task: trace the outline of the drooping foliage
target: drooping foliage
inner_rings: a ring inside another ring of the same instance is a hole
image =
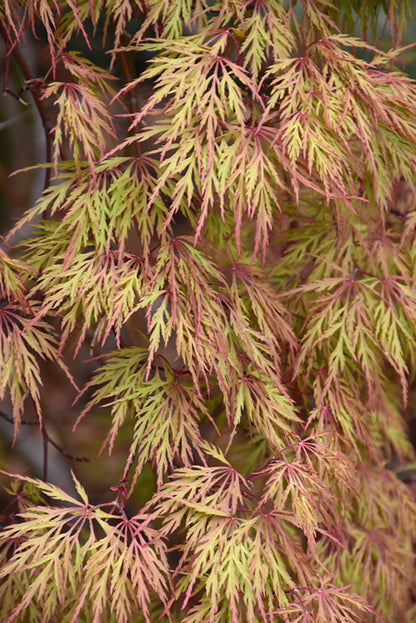
[[[43,480],[23,474],[8,481],[9,502],[0,534],[0,617],[1,621],[246,623],[330,623],[416,620],[415,583],[416,499],[411,483],[415,459],[405,417],[414,376],[416,333],[416,85],[404,71],[411,48],[402,40],[411,12],[411,1],[247,0],[99,0],[4,0],[0,7],[0,30],[5,46],[5,91],[8,97],[27,97],[43,125],[47,156],[35,165],[45,168],[45,189],[8,234],[0,251],[0,397],[14,424],[15,440],[31,412],[40,428],[46,450]],[[51,368],[58,368],[74,431],[91,431],[82,451],[99,456],[92,469],[73,467],[74,495],[48,482],[46,458],[53,441],[47,429],[62,425],[46,406]],[[22,49],[37,36],[41,40],[48,67],[42,78],[30,74]],[[21,72],[22,93],[15,93],[7,83],[10,66]],[[94,469],[110,495],[96,500]]]

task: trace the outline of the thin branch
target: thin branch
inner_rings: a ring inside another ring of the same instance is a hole
[[[43,424],[42,431],[42,436],[45,441],[52,446],[66,458],[72,461],[77,462],[88,462],[91,460],[86,457],[77,457],[72,455],[65,450],[52,439],[51,439]],[[13,418],[2,411],[0,411],[0,416],[6,421],[12,424],[14,423]],[[19,424],[23,425],[34,426],[39,423],[36,421],[31,421],[22,419]]]
[[[43,451],[43,469],[42,476],[44,481],[48,483],[48,440],[49,440],[45,425],[43,418],[40,422],[40,428],[42,437]]]
[[[0,33],[6,44],[10,48],[6,56],[6,61],[5,82],[3,88],[3,92],[11,94],[8,88],[8,78],[10,59],[10,55],[13,55],[28,85],[31,92],[41,120],[45,135],[46,147],[46,162],[51,164],[52,156],[52,142],[50,134],[51,126],[45,107],[37,91],[39,84],[38,80],[34,78],[20,50],[17,45],[10,47],[10,40],[7,31],[0,20]],[[45,173],[44,190],[50,186],[51,170],[48,166]]]

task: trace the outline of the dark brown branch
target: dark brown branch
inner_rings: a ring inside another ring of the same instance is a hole
[[[52,156],[52,142],[50,134],[51,126],[44,104],[37,91],[37,85],[38,81],[34,78],[21,52],[17,45],[10,46],[10,39],[7,31],[0,20],[0,33],[6,44],[6,46],[10,48],[6,56],[6,64],[5,83],[3,88],[3,92],[10,93],[8,86],[8,66],[10,62],[10,55],[12,54],[18,65],[33,96],[34,101],[41,120],[45,135],[46,145],[46,162],[51,164]],[[51,170],[48,166],[45,173],[44,190],[50,186]],[[34,85],[33,87],[29,85]]]
[[[51,445],[66,458],[72,461],[77,462],[89,462],[90,459],[86,457],[77,457],[72,455],[66,451],[54,441],[50,438],[43,423],[42,425],[42,436],[44,440],[47,443]],[[12,417],[1,411],[0,412],[0,416],[6,421],[12,424],[15,422]],[[22,425],[26,425],[33,426],[39,423],[36,421],[31,421],[22,419],[20,423]],[[45,472],[45,466],[44,469]]]
[[[42,476],[44,481],[48,483],[48,436],[45,425],[44,420],[40,420],[40,428],[42,437],[43,451],[43,471]]]

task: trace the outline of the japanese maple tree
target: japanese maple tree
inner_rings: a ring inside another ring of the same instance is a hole
[[[43,478],[3,465],[8,498],[0,534],[0,620],[41,622],[328,623],[416,620],[415,580],[416,502],[412,479],[416,463],[407,423],[415,367],[416,331],[416,85],[404,71],[414,49],[402,39],[412,10],[410,0],[109,0],[3,0],[0,6],[0,30],[5,46],[5,95],[28,101],[43,125],[46,157],[31,166],[43,168],[44,190],[5,236],[0,252],[0,394],[3,417],[13,419],[15,440],[26,423],[35,419],[45,445]],[[47,467],[48,450],[55,444],[48,427],[64,430],[61,453],[72,466],[74,494],[51,483]],[[77,446],[65,424],[46,405],[52,371],[67,402]],[[43,40],[47,66],[43,77],[31,74],[23,52],[27,39]],[[10,68],[21,77],[21,91],[9,84]],[[89,463],[75,462],[86,453]]]

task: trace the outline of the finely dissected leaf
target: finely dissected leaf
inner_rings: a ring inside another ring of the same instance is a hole
[[[23,309],[29,309],[30,305],[26,302],[26,290],[23,281],[27,274],[33,275],[33,270],[28,265],[21,261],[10,257],[0,248],[0,296],[2,300],[7,300],[10,302],[19,302]]]
[[[98,67],[74,53],[64,53],[61,58],[64,66],[73,78],[74,82],[53,82],[48,84],[43,93],[44,98],[54,98],[54,103],[59,109],[56,125],[52,130],[53,136],[55,170],[57,170],[58,159],[64,140],[67,140],[78,171],[82,161],[86,158],[91,172],[95,171],[92,164],[104,153],[108,136],[115,136],[115,131],[111,116],[103,99],[104,96],[110,96],[113,92],[107,81],[112,77]]]
[[[285,616],[284,620],[296,623],[303,623],[311,621],[315,621],[318,623],[338,623],[338,621],[345,621],[349,623],[358,623],[366,613],[374,614],[377,619],[381,619],[370,605],[358,595],[350,592],[350,586],[343,586],[339,587],[332,584],[329,578],[325,581],[322,581],[318,587],[309,587],[299,590],[294,591],[295,599],[290,605],[277,610],[275,614]]]
[[[54,360],[65,370],[65,366],[60,360],[55,336],[49,324],[26,315],[25,310],[15,303],[5,303],[0,310],[0,398],[4,398],[7,390],[12,401],[15,432],[15,436],[19,428],[24,405],[25,396],[29,395],[34,402],[38,415],[41,416],[40,401],[40,391],[41,379],[40,360]],[[35,301],[30,304],[31,313],[35,315],[39,308],[39,304]]]
[[[252,15],[246,15],[240,26],[235,27],[242,29],[237,31],[236,36],[242,36],[243,40],[240,49],[243,56],[245,66],[249,67],[254,78],[257,79],[260,71],[270,56],[277,58],[286,56],[291,50],[294,44],[292,32],[288,28],[286,23],[286,17],[280,2],[271,2],[264,6],[254,5]]]
[[[279,387],[269,381],[266,377],[247,370],[243,377],[239,377],[239,383],[233,378],[234,382],[231,386],[229,395],[224,396],[225,407],[229,414],[229,419],[234,426],[238,426],[242,418],[246,418],[250,424],[266,438],[271,449],[276,450],[285,445],[287,439],[285,435],[291,433],[295,424],[300,421],[292,404]]]
[[[354,464],[338,450],[331,450],[330,436],[322,435],[295,442],[279,453],[252,477],[254,481],[265,478],[263,491],[257,508],[269,508],[270,504],[280,512],[294,517],[308,544],[308,560],[317,562],[319,566],[328,564],[328,558],[323,558],[324,548],[320,545],[325,542],[333,555],[332,563],[336,564],[337,557],[344,546],[337,521],[337,516],[346,512],[357,499],[361,490],[359,482],[359,474],[355,472]]]
[[[92,600],[94,620],[98,620],[109,610],[114,613],[116,620],[125,623],[131,620],[133,612],[141,611],[147,623],[150,623],[149,611],[150,593],[156,594],[166,606],[168,585],[166,575],[168,566],[166,546],[157,531],[148,526],[149,520],[144,517],[138,516],[128,519],[123,519],[101,539],[91,546],[89,560],[85,567],[85,576],[79,599],[81,604]]]
[[[275,598],[282,603],[286,602],[285,591],[293,587],[293,579],[287,567],[286,556],[292,557],[292,563],[296,559],[298,570],[302,563],[302,556],[294,544],[288,549],[290,539],[279,533],[275,526],[281,518],[266,517],[246,519],[228,517],[220,520],[212,519],[206,524],[203,536],[199,529],[194,530],[192,526],[188,530],[184,556],[190,555],[190,560],[185,568],[187,573],[185,605],[193,592],[197,594],[202,588],[211,602],[209,621],[214,615],[222,597],[227,599],[231,613],[231,620],[237,622],[245,615],[247,621],[254,621],[263,615],[262,619],[266,621],[267,611],[272,609]]]
[[[245,70],[221,54],[227,43],[227,32],[215,42],[210,45],[201,45],[197,38],[189,37],[170,42],[168,47],[163,43],[146,44],[146,51],[170,50],[166,55],[159,54],[151,68],[125,89],[133,89],[143,80],[157,78],[157,88],[146,104],[133,120],[131,128],[138,126],[146,115],[153,112],[166,98],[165,113],[169,119],[168,123],[163,120],[138,133],[137,137],[127,139],[125,143],[158,137],[157,141],[165,144],[160,148],[161,170],[160,176],[150,201],[150,206],[159,193],[164,193],[168,180],[175,179],[175,186],[170,189],[171,205],[167,223],[178,210],[190,205],[193,194],[198,191],[200,206],[200,215],[196,233],[197,239],[207,216],[217,197],[222,211],[229,194],[229,179],[223,175],[229,169],[233,175],[239,154],[239,144],[230,149],[248,119],[251,97],[256,108],[265,109],[254,84]],[[262,232],[266,237],[270,226],[270,214],[258,216],[263,219]],[[244,205],[244,212],[252,216],[253,204],[248,197]],[[275,171],[271,163],[267,163],[266,176]],[[250,174],[255,176],[255,160],[254,156]],[[246,97],[242,90],[241,83],[248,92]],[[261,187],[265,195],[269,186]],[[227,128],[234,129],[227,137]],[[237,239],[240,235],[238,224]],[[181,92],[181,97],[174,95]],[[254,142],[254,149],[259,146]]]
[[[204,513],[225,516],[236,513],[238,506],[242,504],[244,492],[249,490],[249,483],[230,465],[222,467],[211,467],[195,466],[191,468],[183,468],[176,470],[171,477],[171,481],[164,484],[160,491],[155,498],[161,511],[168,517],[165,521],[170,528],[175,528],[179,525],[182,518],[188,514],[188,508],[192,509],[195,505],[199,505],[199,511]]]
[[[290,295],[302,292],[306,295],[299,298],[301,305],[292,308],[292,312],[302,315],[305,319],[302,331],[304,340],[299,353],[298,363],[312,361],[310,355],[317,346],[328,371],[326,386],[327,390],[333,381],[339,382],[340,373],[347,374],[345,367],[359,365],[366,379],[370,399],[383,390],[374,388],[374,383],[385,384],[385,367],[380,367],[380,360],[386,359],[400,377],[404,398],[406,394],[406,378],[409,362],[413,362],[413,356],[407,347],[412,339],[413,307],[411,302],[413,278],[410,269],[410,260],[404,249],[396,249],[391,245],[392,236],[387,238],[385,246],[370,237],[364,238],[361,228],[348,226],[339,239],[326,240],[312,239],[311,232],[306,236],[299,232],[286,261],[298,261],[298,252],[313,250],[310,256],[309,273],[299,289],[293,288]],[[342,254],[344,263],[342,267],[337,263],[337,254]]]
[[[139,473],[147,461],[151,461],[155,468],[158,482],[161,483],[163,476],[174,466],[176,459],[182,465],[191,465],[196,455],[203,457],[202,439],[198,425],[199,421],[208,418],[209,414],[202,397],[189,379],[189,375],[177,373],[165,362],[148,377],[147,351],[137,348],[119,350],[101,367],[89,387],[99,386],[86,410],[101,401],[110,406],[113,423],[106,440],[111,454],[117,434],[127,418],[134,421],[134,426],[130,449],[130,457],[138,462],[136,469]]]
[[[369,184],[369,192],[382,207],[386,207],[386,198],[391,194],[391,183],[396,174],[390,168],[398,166],[411,184],[409,164],[404,161],[399,165],[406,141],[412,138],[415,127],[411,120],[412,94],[414,87],[406,77],[393,72],[387,77],[383,69],[391,57],[378,55],[370,66],[354,57],[340,45],[372,48],[349,35],[324,36],[306,48],[301,56],[279,60],[265,74],[270,81],[271,94],[265,114],[270,114],[278,105],[279,123],[277,141],[284,160],[298,165],[302,160],[310,174],[305,176],[302,169],[291,168],[291,182],[297,197],[300,185],[313,183],[310,175],[315,167],[327,198],[343,197],[347,202],[349,197],[356,196],[358,189],[356,184],[366,170],[372,170],[373,189]],[[392,140],[380,145],[376,128],[381,127]],[[364,159],[357,159],[353,156],[357,147],[363,151]],[[403,124],[407,125],[409,133],[403,134]],[[396,83],[400,85],[400,95],[395,88]]]
[[[19,223],[12,233],[25,224],[47,213],[61,220],[51,239],[44,233],[35,248],[42,248],[41,258],[46,261],[65,250],[66,265],[78,253],[91,244],[98,250],[109,250],[116,244],[123,250],[128,236],[137,225],[144,249],[149,252],[149,244],[156,229],[162,225],[167,210],[162,202],[156,202],[150,214],[146,212],[147,203],[154,181],[153,172],[154,162],[149,158],[144,157],[138,161],[130,158],[116,158],[105,160],[95,168],[96,177],[92,178],[87,167],[80,173],[74,169],[73,163],[69,163],[65,166],[61,165],[54,185],[46,190],[35,205]],[[42,223],[42,227],[52,227],[49,223]],[[31,257],[32,262],[40,260],[36,257]]]
[[[178,590],[185,593],[185,605],[203,590],[210,603],[208,620],[214,620],[223,599],[227,599],[231,612],[230,620],[236,623],[240,620],[243,612],[248,621],[256,621],[258,616],[267,621],[267,612],[274,608],[275,599],[286,604],[286,591],[293,586],[293,568],[296,567],[296,573],[307,573],[308,563],[296,541],[292,515],[278,512],[269,513],[252,511],[246,504],[245,499],[250,490],[247,482],[231,467],[183,469],[176,471],[155,497],[156,508],[165,516],[165,530],[172,531],[186,518],[186,540],[178,571],[180,577],[185,572],[184,579],[180,581]]]
[[[94,252],[86,252],[78,257],[66,270],[62,268],[62,261],[46,270],[39,282],[40,287],[49,291],[51,295],[48,302],[41,310],[41,314],[58,313],[62,316],[62,345],[80,320],[82,328],[78,343],[79,348],[89,328],[96,328],[95,339],[104,343],[112,329],[119,343],[121,329],[128,319],[138,309],[137,298],[141,291],[140,258],[131,254],[120,256],[117,252],[109,251],[98,255]]]
[[[3,579],[1,590],[5,595],[9,589],[21,595],[19,601],[8,614],[7,621],[14,621],[29,607],[32,601],[43,602],[43,620],[50,620],[56,610],[60,608],[66,599],[73,600],[82,585],[83,566],[89,557],[90,548],[96,539],[96,528],[107,529],[106,521],[112,516],[99,509],[93,509],[86,503],[74,499],[56,487],[23,476],[22,479],[33,483],[45,494],[68,505],[59,507],[47,506],[31,506],[21,514],[21,522],[6,528],[0,534],[1,547],[7,547],[9,543],[15,541],[15,550],[2,567],[0,575]],[[30,584],[26,585],[26,578],[30,578]],[[44,617],[49,610],[49,617]]]
[[[220,298],[212,289],[212,281],[222,285],[225,281],[218,268],[210,258],[211,250],[194,248],[186,237],[177,237],[161,245],[156,256],[153,276],[149,283],[148,291],[144,293],[139,306],[146,309],[148,319],[149,341],[149,365],[153,359],[161,344],[167,345],[170,338],[176,333],[176,346],[178,357],[182,357],[196,382],[201,374],[208,375],[217,359],[227,348],[224,338],[229,330],[225,311]],[[222,335],[217,331],[221,322],[224,328]]]
[[[166,546],[155,530],[149,527],[151,517],[138,515],[130,519],[91,506],[86,495],[75,478],[76,487],[82,498],[82,503],[55,487],[29,478],[21,478],[41,488],[42,492],[66,505],[61,507],[43,506],[31,506],[20,515],[22,522],[3,530],[0,535],[0,544],[3,549],[15,541],[15,550],[2,567],[0,575],[4,580],[0,590],[4,597],[10,590],[18,592],[24,589],[20,602],[9,614],[7,621],[15,621],[34,599],[41,604],[42,620],[51,622],[67,601],[72,604],[75,612],[84,612],[89,600],[93,600],[93,620],[98,620],[103,613],[114,613],[115,619],[124,623],[130,620],[133,611],[141,611],[149,623],[149,609],[150,591],[158,596],[166,606],[167,600],[167,569]],[[30,577],[30,586],[25,585]]]
[[[147,268],[143,258],[131,253],[124,253],[122,249],[135,217],[143,234],[143,242],[149,244],[158,214],[154,208],[152,217],[146,217],[142,194],[146,187],[146,182],[135,184],[128,167],[113,173],[113,183],[107,183],[105,169],[93,182],[86,172],[81,179],[72,171],[60,175],[61,181],[47,192],[27,218],[32,218],[49,208],[52,216],[63,209],[66,213],[62,221],[49,221],[38,226],[38,245],[32,240],[26,244],[35,252],[30,250],[27,255],[33,265],[42,272],[42,278],[38,280],[36,290],[43,289],[51,294],[41,311],[46,314],[52,310],[63,318],[63,343],[80,319],[82,323],[81,343],[88,329],[98,327],[96,339],[106,340],[110,331],[114,329],[119,339],[121,327],[139,306],[138,302]],[[130,193],[130,215],[123,202],[123,210],[119,212],[120,196],[127,198],[126,192]],[[117,251],[111,247],[117,242],[120,246]],[[88,201],[83,193],[88,193]],[[123,165],[123,161],[117,163]]]
[[[188,0],[180,0],[177,2],[171,2],[171,0],[151,0],[146,3],[148,8],[146,18],[139,35],[147,29],[151,25],[157,24],[162,26],[162,36],[174,39],[182,34],[184,29],[192,25],[191,21],[196,19],[196,15],[201,16],[197,19],[205,22],[204,13],[210,4],[205,0],[197,0],[195,3]]]
[[[121,0],[116,4],[110,0],[105,0],[105,7],[106,24],[107,28],[110,21],[113,25],[114,31],[114,46],[117,48],[122,41],[125,35],[126,28],[137,11],[142,15],[148,8],[148,2],[145,0]],[[95,10],[97,20],[101,9],[99,5],[89,3],[90,7],[90,10]]]

